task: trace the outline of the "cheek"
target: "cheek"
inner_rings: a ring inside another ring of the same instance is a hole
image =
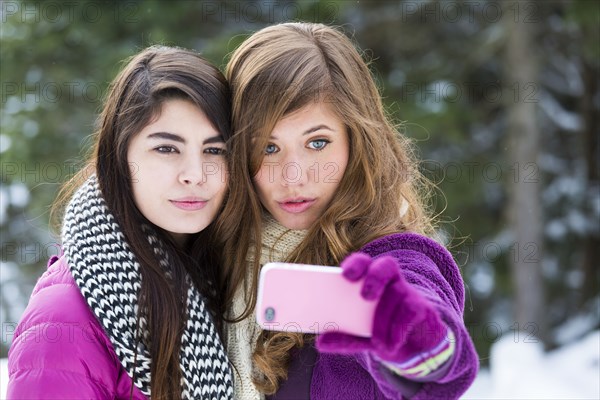
[[[136,157],[135,153],[133,153],[131,149],[127,152],[127,157],[126,159],[127,165],[129,169],[130,175],[132,182],[135,182],[136,175],[139,173],[139,164],[140,163],[136,162]]]
[[[146,218],[148,218],[146,214],[148,204],[153,197],[140,183],[140,181],[134,179],[131,184],[133,201],[135,206],[144,216]]]
[[[346,170],[348,163],[348,159],[346,158],[344,158],[339,161],[339,166],[338,177],[340,181],[342,177],[343,177]]]
[[[222,191],[226,190],[229,180],[229,174],[226,162],[217,162],[215,163],[208,163],[203,165],[203,173],[205,174],[207,182],[211,184],[217,191]]]
[[[221,183],[226,191],[227,187],[228,188],[230,181],[230,177],[228,168],[226,163],[222,163],[222,167],[220,170]]]
[[[229,175],[226,169],[225,170],[221,170],[221,172],[219,176],[217,184],[219,188],[218,191],[219,191],[219,195],[222,201],[229,188]]]
[[[322,174],[323,178],[323,182],[332,183],[336,186],[340,183],[347,167],[348,162],[348,158],[342,154],[342,155],[334,158],[323,164],[323,169]]]
[[[346,140],[343,147],[343,151],[340,151],[339,156],[337,162],[339,166],[338,176],[339,176],[340,180],[343,176],[347,167],[349,160],[350,154],[349,144],[347,140]]]
[[[140,167],[139,163],[138,163],[131,161],[128,163],[130,174],[130,178],[133,186],[135,187],[136,184],[139,183],[140,177]]]
[[[137,206],[138,201],[139,193],[141,189],[140,184],[143,180],[140,176],[140,170],[138,162],[137,164],[128,154],[128,163],[127,161],[130,177],[129,177],[134,200]]]
[[[168,172],[164,165],[160,168],[156,168],[151,158],[141,150],[130,148],[127,154],[127,164],[132,184],[139,184],[144,185],[148,183],[148,180],[155,181],[163,180],[164,175]]]

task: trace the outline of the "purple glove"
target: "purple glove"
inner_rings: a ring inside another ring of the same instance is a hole
[[[395,363],[404,362],[421,353],[429,351],[439,345],[447,335],[448,329],[432,305],[403,278],[396,258],[385,256],[374,259],[363,253],[353,253],[342,262],[343,276],[350,281],[357,281],[364,278],[361,294],[364,299],[378,302],[375,311],[372,334],[370,338],[354,336],[337,331],[327,332],[317,337],[317,347],[319,351],[329,353],[346,353],[371,352],[382,360]]]

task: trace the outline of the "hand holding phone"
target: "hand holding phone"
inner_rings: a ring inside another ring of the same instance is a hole
[[[371,337],[374,315],[377,302],[366,300],[361,296],[362,280],[352,282],[342,277],[342,268],[335,267],[276,262],[266,264],[262,269],[259,277],[256,313],[257,321],[263,329],[317,334],[325,332],[338,331],[358,336]]]

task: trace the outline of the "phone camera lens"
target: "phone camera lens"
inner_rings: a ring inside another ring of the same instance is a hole
[[[267,307],[265,311],[265,317],[266,321],[273,321],[275,317],[275,312],[274,308],[270,307]]]

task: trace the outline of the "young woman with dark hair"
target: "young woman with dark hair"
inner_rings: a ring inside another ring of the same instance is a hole
[[[220,338],[223,299],[215,286],[220,279],[220,250],[212,240],[213,222],[227,194],[226,142],[230,134],[230,95],[228,85],[220,71],[197,54],[183,49],[153,45],[131,58],[112,84],[96,131],[94,152],[89,164],[65,186],[56,203],[57,208],[65,208],[62,229],[63,257],[50,260],[48,270],[39,280],[17,329],[9,355],[8,399],[34,398],[145,399],[232,398],[231,371]]]

